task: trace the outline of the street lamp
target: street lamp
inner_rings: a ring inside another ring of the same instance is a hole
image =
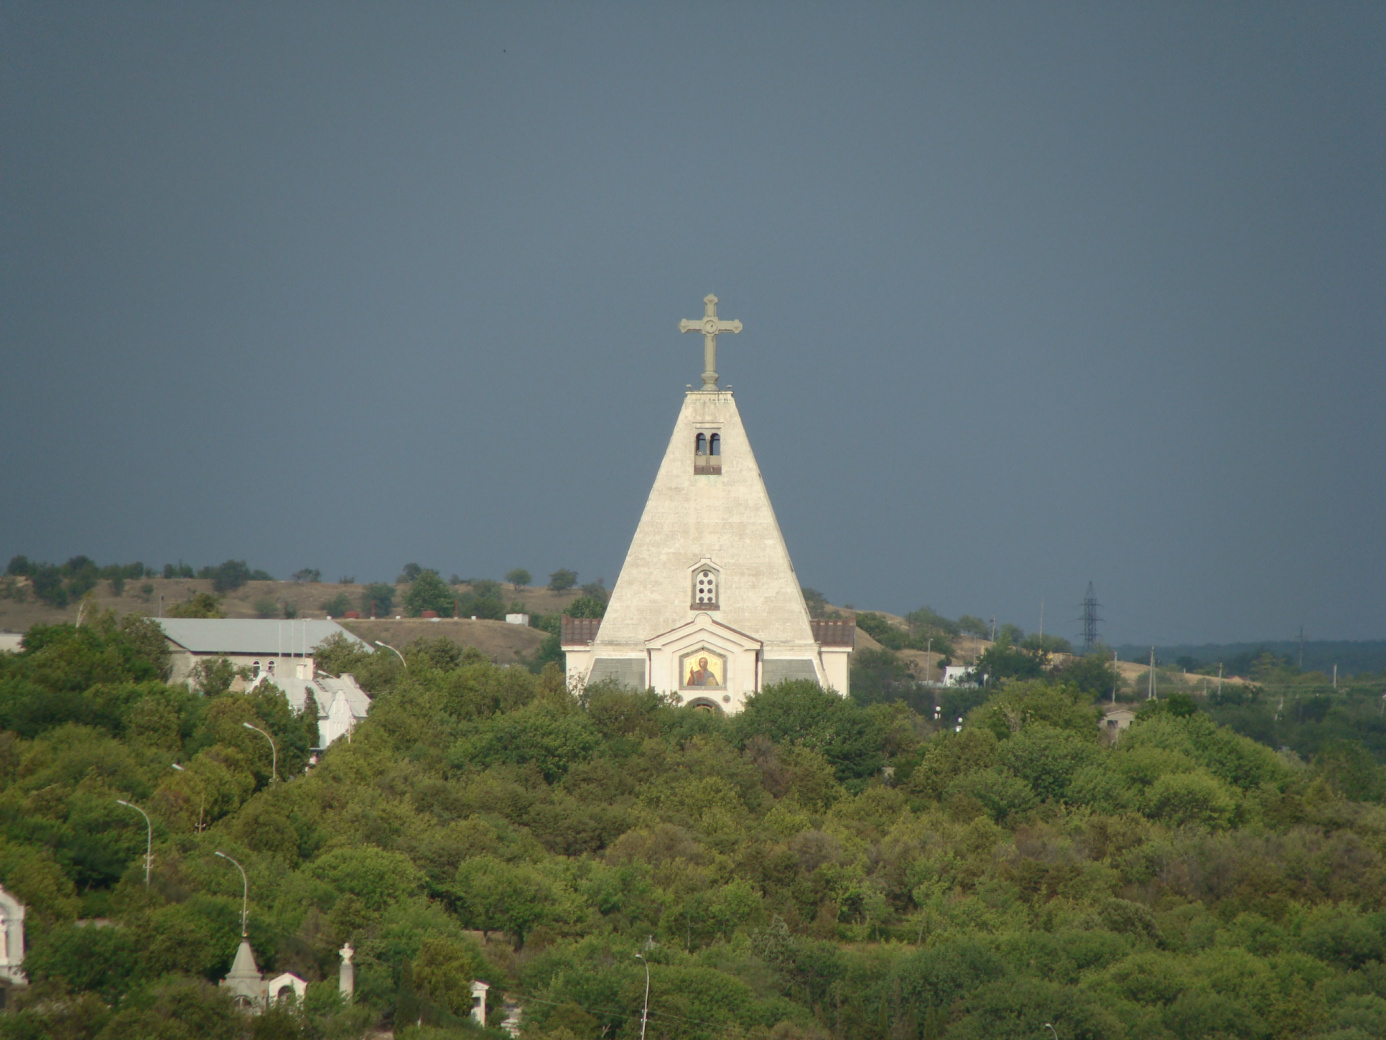
[[[399,650],[388,644],[378,639],[374,641],[376,645],[390,650],[398,656],[407,671],[407,662]]]
[[[243,726],[248,729],[255,731],[266,737],[270,744],[272,752],[272,782],[277,781],[277,750],[273,739],[268,732],[248,722],[243,722]]]
[[[648,1005],[650,986],[650,974],[649,965],[644,956],[638,953],[634,956],[644,964],[646,977],[646,982],[644,1002],[642,1013],[641,1026],[641,1040],[645,1040],[646,1027],[648,1014]]]
[[[1058,1036],[1056,1031],[1052,1024],[1045,1022],[1044,1027],[1050,1030],[1054,1037],[1054,1040],[1058,1040]]]
[[[215,855],[229,861],[238,869],[243,879],[243,895],[242,924],[242,938],[247,937],[248,897],[248,880],[244,870],[237,860],[218,850]]]
[[[135,810],[144,818],[147,825],[147,845],[145,879],[145,888],[149,886],[152,857],[152,824],[147,814],[137,806],[123,799],[116,799],[117,803]]]
[[[199,817],[197,831],[200,834],[203,828],[203,823],[205,807],[205,786],[199,777],[198,785],[200,790],[201,802],[199,812]],[[181,773],[187,773],[191,776],[192,774],[180,764],[176,763],[172,763],[172,768]]]

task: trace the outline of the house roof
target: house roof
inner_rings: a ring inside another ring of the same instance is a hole
[[[157,622],[172,642],[193,653],[285,655],[302,654],[313,649],[333,635],[339,635],[356,644],[371,649],[367,643],[347,631],[335,622],[324,620],[214,619],[158,618]]]
[[[281,690],[295,711],[300,713],[306,708],[309,697],[313,698],[315,714],[319,718],[326,718],[333,702],[339,693],[345,697],[353,715],[357,718],[365,718],[369,711],[371,702],[369,697],[349,672],[339,677],[320,675],[312,679],[277,677],[263,672],[252,686],[274,686]]]

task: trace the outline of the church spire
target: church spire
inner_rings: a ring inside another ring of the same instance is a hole
[[[703,384],[701,390],[706,391],[716,391],[718,376],[716,369],[716,356],[717,336],[723,332],[739,333],[743,327],[740,320],[719,320],[716,311],[718,299],[715,295],[709,294],[704,298],[705,316],[701,321],[681,320],[679,326],[680,332],[701,331],[704,336],[704,360],[705,370],[702,374]]]

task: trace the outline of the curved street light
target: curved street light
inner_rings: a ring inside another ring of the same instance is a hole
[[[123,799],[116,799],[117,803],[135,810],[144,818],[147,826],[147,846],[145,872],[145,887],[148,888],[150,880],[150,874],[152,859],[152,824],[147,814],[137,806]]]
[[[203,823],[205,808],[206,792],[205,785],[199,777],[198,782],[201,801],[199,812],[199,818],[197,828],[197,833],[201,833],[203,829]],[[172,768],[181,773],[185,773],[190,776],[195,775],[178,763],[171,763]]]
[[[390,650],[398,656],[407,671],[407,662],[401,652],[394,647],[378,639],[374,641],[376,645]]]
[[[271,782],[277,782],[277,751],[274,740],[268,732],[248,722],[243,722],[243,726],[248,729],[255,731],[266,737],[270,744],[272,752],[272,778]]]
[[[218,850],[215,855],[229,861],[238,869],[243,879],[243,893],[242,926],[242,938],[247,937],[248,899],[248,880],[244,870],[237,860]]]
[[[646,981],[644,1003],[642,1012],[641,1027],[641,1040],[645,1040],[645,1036],[648,1013],[648,1005],[650,986],[650,971],[648,962],[642,955],[638,953],[634,956],[644,964],[645,969]]]
[[[1054,1040],[1058,1040],[1058,1036],[1057,1032],[1051,1023],[1044,1023],[1044,1027],[1048,1029],[1053,1034]]]

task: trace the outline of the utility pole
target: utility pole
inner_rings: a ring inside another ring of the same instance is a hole
[[[1155,670],[1155,648],[1152,646],[1150,651],[1148,681],[1147,700],[1154,699],[1156,691]]]
[[[1218,684],[1217,691],[1220,696],[1222,688],[1223,667],[1223,663],[1219,661]]]
[[[1113,650],[1113,665],[1114,681],[1112,691],[1112,705],[1116,705],[1117,690],[1120,680],[1120,674],[1116,666],[1118,659],[1118,652]]]
[[[992,642],[995,642],[996,636],[996,616],[994,615],[990,618],[991,626],[991,634],[990,638]]]
[[[1298,669],[1302,672],[1303,670],[1303,659],[1304,637],[1304,632],[1303,625],[1301,625],[1299,631]]]

